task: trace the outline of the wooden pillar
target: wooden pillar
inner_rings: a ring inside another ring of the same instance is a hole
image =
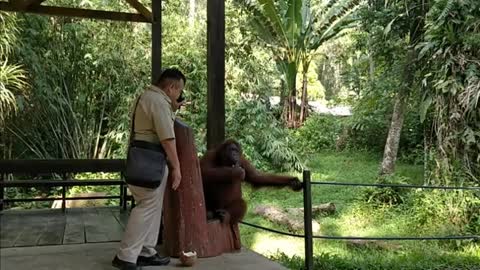
[[[0,188],[0,212],[3,211],[4,207],[4,202],[3,204],[4,198],[4,188],[2,185]],[[2,173],[0,173],[0,182],[4,183],[4,174]]]
[[[163,209],[164,211],[164,228],[163,235],[165,240],[164,248],[168,256],[178,257],[182,251],[196,251],[199,258],[218,256],[225,252],[232,252],[240,250],[241,246],[240,236],[238,224],[231,225],[222,223],[217,219],[211,220],[207,220],[205,201],[205,196],[203,190],[203,185],[199,160],[197,154],[193,129],[177,119],[174,126],[176,139],[176,147],[181,167],[182,180],[178,189],[174,191],[170,188],[172,179],[169,177],[165,194]]]
[[[161,0],[152,0],[152,18],[151,37],[152,41],[151,64],[151,82],[153,83],[157,80],[161,73],[162,65],[162,10]],[[162,231],[163,217],[162,219],[162,223],[160,226],[159,236],[157,242],[158,245],[163,241],[162,235]],[[125,195],[124,208],[126,210],[126,197]],[[133,199],[131,207],[133,208],[135,204]],[[125,189],[124,193],[127,194],[127,190]]]
[[[161,0],[152,0],[152,18],[153,16],[151,39],[152,37],[152,55],[151,62],[152,66],[151,71],[151,77],[152,83],[161,74],[162,60],[162,27]]]
[[[208,64],[208,91],[207,102],[208,106],[207,119],[207,148],[210,149],[225,139],[225,7],[224,0],[207,0],[207,22]]]

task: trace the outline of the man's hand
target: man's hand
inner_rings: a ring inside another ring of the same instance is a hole
[[[185,103],[185,100],[184,100],[180,102],[174,101],[172,101],[173,112],[174,111],[175,111],[179,110],[181,106],[185,105],[186,101]]]
[[[169,139],[161,141],[161,143],[167,155],[170,172],[170,174],[172,178],[172,190],[176,190],[180,184],[181,178],[181,174],[180,167],[181,169],[179,162],[176,149],[176,143],[175,139]]]
[[[173,190],[177,190],[181,182],[181,174],[180,169],[176,168],[177,169],[173,169],[171,174],[172,176],[172,188]]]

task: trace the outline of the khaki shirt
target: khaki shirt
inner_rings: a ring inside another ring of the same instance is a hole
[[[153,143],[159,143],[164,140],[168,139],[175,138],[174,127],[175,114],[172,109],[171,99],[158,87],[151,85],[142,93],[135,112],[135,124],[134,139],[137,140],[147,141]]]

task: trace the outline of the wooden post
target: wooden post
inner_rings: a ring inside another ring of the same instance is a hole
[[[159,77],[161,73],[162,65],[162,9],[161,0],[152,0],[152,16],[153,20],[152,25],[152,31],[151,35],[152,39],[152,55],[151,62],[152,66],[151,73],[151,82],[154,83]],[[162,233],[160,230],[157,244],[162,243]],[[132,209],[135,205],[135,202],[136,201],[132,200],[131,207]],[[126,203],[124,207],[126,210]],[[125,189],[125,194],[127,193]]]
[[[126,185],[124,185],[123,188],[123,196],[124,194],[123,203],[123,210],[125,211],[127,210],[128,202],[128,190]],[[133,208],[134,204],[134,200],[132,196],[131,204],[131,208]]]
[[[4,189],[3,185],[0,189],[0,212],[3,211],[4,207],[3,201],[4,199]],[[0,182],[4,182],[4,174],[2,173],[0,173]]]
[[[196,251],[199,258],[218,256],[225,252],[237,251],[241,249],[240,233],[237,224],[232,225],[228,223],[224,224],[217,219],[211,220],[207,220],[205,201],[201,171],[196,149],[193,129],[177,119],[174,124],[176,140],[176,146],[181,169],[182,180],[178,189],[174,191],[170,188],[166,188],[163,208],[164,210],[164,250],[169,256],[178,257],[182,251]],[[167,187],[171,186],[171,178],[168,179]]]
[[[119,203],[120,208],[122,208],[124,204],[124,201],[125,195],[123,194],[124,190],[124,183],[122,182],[119,187],[119,192],[120,196]],[[123,181],[124,181],[124,174],[122,171],[120,175],[120,180]]]
[[[141,14],[147,19],[151,22],[153,21],[152,17],[152,13],[141,3],[137,0],[126,0],[127,4],[128,3]]]
[[[162,27],[161,0],[152,0],[152,15],[153,19],[152,26],[152,31],[151,35],[152,39],[152,54],[151,63],[152,65],[151,76],[152,84],[156,80],[161,73],[162,61]]]
[[[66,208],[66,186],[64,185],[62,185],[62,212],[64,212],[65,214]],[[62,179],[64,181],[68,180],[67,179],[67,176],[64,172]]]
[[[207,63],[208,91],[207,104],[208,108],[207,113],[207,148],[210,149],[225,139],[225,7],[224,0],[209,0],[207,3],[207,36],[208,50]]]

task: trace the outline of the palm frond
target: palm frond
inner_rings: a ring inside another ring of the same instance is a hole
[[[315,34],[312,39],[312,43],[308,45],[312,50],[316,50],[319,46],[330,39],[334,37],[343,30],[350,27],[356,20],[350,17],[359,6],[360,0],[345,0],[336,5],[332,5],[323,18],[314,26],[315,30]]]
[[[270,44],[274,44],[280,42],[282,38],[282,31],[278,31],[274,24],[269,17],[265,15],[261,6],[251,1],[245,0],[237,0],[236,3],[246,10],[251,16],[249,22],[252,27],[255,31],[260,39],[262,39],[265,43]]]
[[[10,14],[4,12],[0,12],[0,59],[5,59],[7,55],[11,52],[13,43],[15,45],[16,35],[18,30],[14,16]]]
[[[448,0],[445,5],[445,6],[442,11],[440,15],[437,19],[437,23],[440,22],[440,23],[444,21],[444,20],[450,13],[453,7],[453,5],[455,1],[453,0]]]
[[[298,38],[300,36],[303,23],[302,10],[305,3],[309,1],[306,0],[302,1],[303,0],[288,0],[288,8],[287,12],[285,16],[286,24],[286,32],[288,33],[289,43],[290,47],[294,48],[297,44]]]
[[[21,92],[23,88],[27,86],[25,74],[20,65],[9,65],[7,61],[4,61],[0,66],[0,120],[4,120],[11,112],[15,112],[17,109],[16,103],[15,92]]]
[[[284,37],[286,42],[288,43],[288,37],[285,26],[280,16],[280,12],[276,8],[274,3],[273,0],[258,0],[259,3],[263,11],[264,17],[268,20],[264,22],[266,22],[270,23],[275,31],[280,36]],[[291,1],[296,1],[294,0],[288,0]]]

